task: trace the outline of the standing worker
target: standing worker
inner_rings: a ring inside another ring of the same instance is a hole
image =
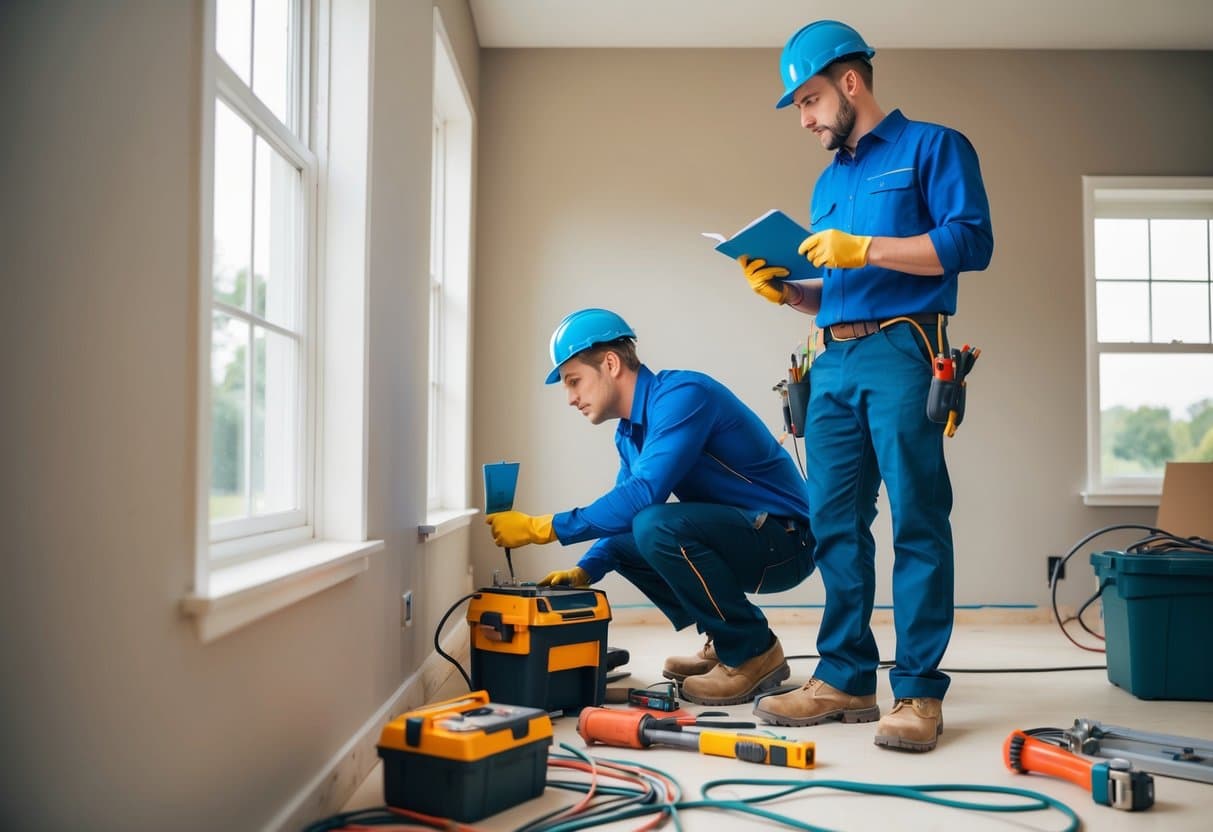
[[[780,592],[801,583],[814,569],[806,483],[759,417],[719,382],[700,372],[674,370],[655,373],[637,359],[633,331],[618,314],[604,309],[584,309],[566,316],[550,339],[552,366],[545,383],[563,383],[568,401],[594,424],[620,419],[614,438],[621,464],[614,488],[587,506],[541,517],[510,511],[487,516],[496,545],[506,547],[598,539],[573,568],[551,573],[539,583],[587,586],[614,569],[635,585],[680,629],[694,624],[709,640],[696,656],[668,658],[663,674],[682,683],[683,697],[698,704],[723,705],[751,701],[757,693],[775,688],[791,675],[781,647],[761,610],[747,599],[745,592]],[[665,502],[672,493],[680,502]]]
[[[950,679],[938,669],[953,627],[954,564],[950,519],[952,492],[943,452],[943,425],[928,420],[926,410],[934,351],[946,351],[946,319],[956,310],[958,273],[986,269],[994,247],[989,208],[975,150],[955,129],[908,120],[898,109],[886,114],[873,96],[872,49],[852,27],[825,19],[802,27],[785,45],[780,62],[784,91],[775,107],[796,106],[802,122],[835,157],[816,182],[810,207],[811,233],[799,252],[825,271],[822,280],[784,283],[787,271],[747,257],[740,258],[748,283],[763,298],[817,316],[827,349],[812,363],[810,396],[806,445],[812,525],[827,600],[816,644],[821,658],[811,679],[799,690],[760,699],[754,713],[773,724],[799,726],[837,719],[849,723],[879,720],[874,743],[912,751],[933,750],[943,729],[942,704]],[[892,584],[896,638],[895,664],[889,673],[895,704],[882,719],[876,701],[878,650],[870,626],[875,590],[873,522],[881,479],[886,485],[892,516],[894,560]]]

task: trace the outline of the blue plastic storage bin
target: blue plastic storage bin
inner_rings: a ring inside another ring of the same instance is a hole
[[[1213,641],[1213,554],[1194,551],[1141,554],[1107,551],[1091,554],[1090,561],[1103,588],[1102,599],[1109,681],[1142,699],[1213,700]]]

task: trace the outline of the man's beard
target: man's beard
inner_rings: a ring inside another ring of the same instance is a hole
[[[826,145],[827,149],[833,151],[844,145],[854,129],[856,120],[856,111],[837,84],[834,85],[839,97],[839,107],[834,124],[826,128],[829,134],[829,138]]]

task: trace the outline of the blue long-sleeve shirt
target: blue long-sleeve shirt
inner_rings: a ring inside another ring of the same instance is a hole
[[[620,420],[614,439],[622,463],[613,489],[589,505],[553,516],[553,529],[562,544],[601,538],[578,562],[596,582],[615,567],[604,538],[631,532],[633,519],[645,507],[666,502],[671,493],[683,502],[705,502],[732,506],[752,514],[756,524],[762,514],[809,523],[807,486],[792,462],[757,415],[724,386],[705,374],[691,371],[665,371],[655,374],[644,364],[639,369],[630,416]]]
[[[962,134],[944,126],[908,120],[899,110],[894,110],[858,142],[854,156],[841,147],[816,183],[810,207],[811,232],[835,229],[858,235],[905,237],[929,234],[945,272],[938,276],[919,276],[871,265],[853,269],[825,269],[818,323],[823,326],[861,320],[879,320],[901,315],[956,311],[958,272],[986,269],[994,248],[989,206],[975,150]]]

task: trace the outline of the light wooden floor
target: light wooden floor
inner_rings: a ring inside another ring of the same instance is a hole
[[[1084,828],[1101,832],[1213,830],[1213,785],[1157,776],[1155,807],[1135,814],[1096,805],[1087,792],[1061,779],[1011,773],[1002,765],[1002,742],[1012,730],[1047,726],[1068,727],[1079,717],[1140,730],[1213,739],[1213,702],[1144,701],[1109,683],[1104,670],[1000,675],[955,673],[944,707],[945,731],[936,750],[922,755],[890,751],[873,746],[874,724],[828,724],[814,727],[772,729],[790,738],[815,741],[818,766],[811,771],[765,767],[673,749],[598,749],[599,756],[636,759],[661,768],[679,778],[688,799],[698,798],[701,783],[722,778],[832,779],[887,784],[990,784],[1040,791],[1069,805],[1082,818]],[[816,826],[842,830],[1061,830],[1067,821],[1059,812],[977,813],[885,797],[841,793],[821,789],[763,806]],[[945,668],[1039,667],[1103,664],[1103,656],[1074,648],[1052,624],[977,623],[958,623],[944,664]],[[630,650],[632,677],[618,684],[640,687],[660,680],[660,669],[666,654],[693,652],[702,643],[690,630],[679,634],[662,624],[622,625],[611,623],[610,644]],[[540,797],[473,825],[483,830],[511,830],[550,810],[573,803],[577,794],[549,788]],[[682,825],[687,831],[774,829],[768,821],[696,809],[682,814]],[[787,654],[813,653],[815,624],[784,623],[774,626]],[[349,809],[382,805],[382,770],[377,766],[345,807]],[[555,720],[555,740],[583,748],[574,719]],[[884,623],[875,628],[883,657],[893,655],[892,627]],[[792,682],[805,682],[815,662],[792,660]],[[878,698],[883,710],[892,702],[886,672],[880,672]],[[737,718],[749,718],[751,705],[727,708]],[[636,828],[635,821],[609,829]],[[998,796],[970,796],[993,802]]]

